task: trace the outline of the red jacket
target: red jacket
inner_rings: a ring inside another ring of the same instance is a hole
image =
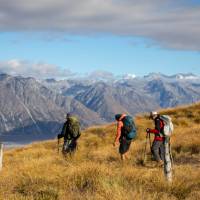
[[[164,139],[163,135],[162,137],[162,133],[164,130],[164,122],[158,117],[154,120],[155,124],[155,129],[150,129],[150,133],[154,133],[155,135],[155,136],[154,140],[157,141],[163,141]]]

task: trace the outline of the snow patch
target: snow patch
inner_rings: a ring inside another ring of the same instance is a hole
[[[177,74],[176,77],[176,79],[185,80],[193,80],[200,79],[200,77],[197,76],[192,74]]]
[[[135,79],[136,77],[136,75],[134,74],[132,74],[128,73],[130,74],[125,74],[123,78],[124,79],[128,80],[127,79],[129,80],[130,79]]]

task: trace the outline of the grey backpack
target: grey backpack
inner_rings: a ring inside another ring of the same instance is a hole
[[[167,115],[161,115],[160,118],[164,123],[164,128],[163,135],[166,137],[170,137],[172,135],[174,128],[174,127],[171,119],[172,118]]]

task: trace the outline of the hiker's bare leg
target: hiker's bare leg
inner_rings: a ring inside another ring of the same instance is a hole
[[[127,152],[123,154],[121,154],[121,160],[125,160],[129,159],[128,152]]]
[[[129,159],[129,152],[127,151],[124,155],[125,159]]]

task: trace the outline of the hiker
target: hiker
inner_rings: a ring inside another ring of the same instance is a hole
[[[158,166],[162,166],[164,163],[164,134],[163,136],[164,128],[164,123],[160,116],[156,111],[152,111],[151,113],[150,111],[150,116],[149,118],[153,120],[155,124],[155,128],[153,129],[147,128],[146,130],[147,134],[154,133],[155,135],[153,143],[151,147],[151,150],[155,160],[156,160]]]
[[[62,151],[65,156],[68,152],[69,153],[75,152],[75,151],[77,147],[77,141],[81,134],[80,131],[80,124],[77,118],[73,116],[72,117],[70,113],[69,112],[66,116],[66,121],[63,126],[61,133],[57,135],[58,140],[64,137],[64,142],[62,150]]]
[[[135,124],[132,117],[125,114],[117,114],[116,116],[115,114],[115,119],[117,122],[117,132],[115,140],[113,145],[115,146],[119,145],[119,151],[122,160],[128,159],[128,152],[132,141],[136,136],[136,129]]]

